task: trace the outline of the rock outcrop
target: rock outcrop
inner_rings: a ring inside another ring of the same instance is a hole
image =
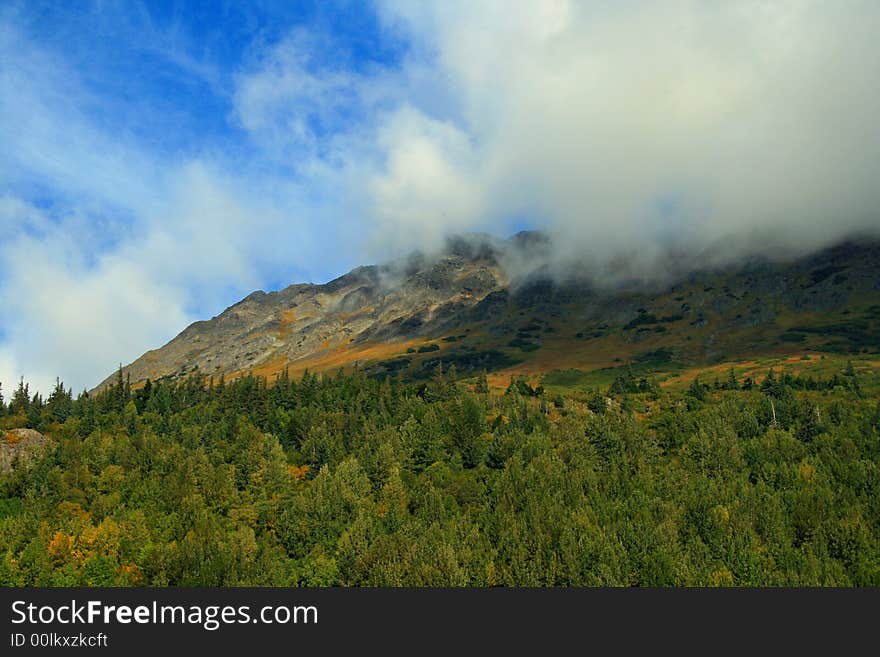
[[[51,441],[44,435],[32,429],[19,428],[3,431],[0,441],[0,472],[6,473],[17,467],[27,467],[46,450],[51,447]]]

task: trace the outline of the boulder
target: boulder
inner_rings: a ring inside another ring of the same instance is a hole
[[[21,428],[2,431],[0,439],[0,472],[4,473],[9,472],[15,467],[22,466],[26,467],[49,447],[51,442],[46,436],[32,429]]]

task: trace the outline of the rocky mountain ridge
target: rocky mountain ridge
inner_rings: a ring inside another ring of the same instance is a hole
[[[566,365],[566,355],[573,364],[589,366],[649,357],[686,362],[712,361],[749,351],[798,349],[875,350],[880,344],[880,243],[848,242],[787,263],[755,259],[741,266],[693,272],[653,291],[642,284],[602,286],[586,279],[553,280],[542,260],[549,244],[539,233],[522,233],[504,241],[482,236],[450,240],[442,254],[419,254],[384,265],[360,267],[326,284],[296,284],[276,292],[256,291],[210,320],[193,323],[163,347],[148,352],[123,369],[133,382],[190,376],[233,377],[251,372],[271,377],[284,369],[321,371],[359,365],[374,373],[422,373],[443,360],[465,371],[475,369],[496,370],[531,364],[535,370]],[[112,374],[98,388],[111,383]]]

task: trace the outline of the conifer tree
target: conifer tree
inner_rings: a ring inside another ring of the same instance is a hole
[[[10,414],[26,414],[30,405],[29,386],[26,382],[25,384],[23,377],[21,377],[18,387],[14,393],[10,405]]]
[[[486,371],[482,370],[478,376],[477,381],[475,387],[475,392],[479,394],[489,394],[489,389]]]
[[[43,416],[42,418],[43,402],[42,398],[39,393],[35,393],[26,410],[26,427],[40,431],[43,429]]]
[[[740,387],[734,369],[731,367],[728,372],[728,378],[726,384],[726,389],[731,390],[738,390]]]
[[[686,393],[689,396],[700,401],[705,401],[707,398],[707,386],[699,381],[699,377],[695,377],[691,383]]]
[[[66,421],[71,414],[72,410],[72,397],[71,392],[65,389],[63,384],[60,380],[60,378],[56,378],[56,383],[54,388],[48,399],[46,404],[48,412],[52,421],[62,423]]]

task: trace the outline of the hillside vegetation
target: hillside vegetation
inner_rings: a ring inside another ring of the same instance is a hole
[[[547,586],[556,585],[805,585],[880,586],[880,378],[870,360],[827,357],[796,363],[746,376],[747,366],[677,371],[663,381],[626,365],[603,373],[601,382],[569,369],[540,379],[514,378],[498,391],[483,373],[463,382],[447,367],[416,383],[362,372],[290,377],[283,372],[273,384],[254,376],[207,385],[199,378],[148,384],[134,391],[120,373],[102,394],[72,399],[61,383],[46,402],[19,387],[0,421],[7,428],[27,425],[51,437],[52,449],[0,476],[0,584],[8,586],[219,585]]]

